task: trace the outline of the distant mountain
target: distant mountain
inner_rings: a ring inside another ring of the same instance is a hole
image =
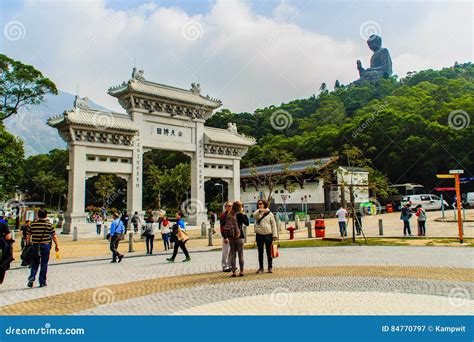
[[[47,125],[46,121],[49,117],[60,114],[73,107],[75,95],[61,91],[60,90],[58,96],[49,95],[45,97],[45,102],[41,104],[22,109],[19,113],[5,120],[5,125],[8,131],[20,138],[24,141],[25,151],[26,156],[47,153],[51,150],[57,148],[65,148],[66,144],[59,135],[56,129]],[[93,108],[107,110],[107,109],[89,100],[89,105]]]

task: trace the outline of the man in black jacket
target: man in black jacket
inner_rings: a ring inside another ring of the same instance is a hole
[[[10,263],[14,260],[12,250],[13,250],[12,245],[13,241],[8,225],[4,221],[0,221],[0,284],[2,284],[5,276],[6,271],[10,268]]]

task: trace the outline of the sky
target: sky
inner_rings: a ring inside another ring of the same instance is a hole
[[[55,82],[59,89],[91,98],[97,103],[109,109],[123,112],[116,99],[107,94],[107,89],[129,79],[134,66],[143,70],[147,80],[188,89],[193,81],[201,84],[202,94],[221,99],[224,107],[236,112],[254,112],[256,109],[318,94],[321,83],[325,82],[331,89],[336,79],[346,85],[358,78],[355,61],[359,58],[364,66],[368,66],[371,54],[366,43],[367,37],[373,33],[381,35],[384,47],[388,48],[392,56],[394,73],[403,78],[407,72],[432,68],[436,69],[473,60],[473,2],[427,1],[405,2],[398,1],[236,0],[220,0],[206,1],[192,0],[140,1],[136,0],[44,1],[24,1],[2,0],[0,7],[1,28],[0,51],[10,57],[32,65]]]

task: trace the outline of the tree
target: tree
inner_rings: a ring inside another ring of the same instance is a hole
[[[6,129],[0,121],[0,199],[8,199],[12,197],[16,189],[15,187],[22,182],[24,175],[24,151],[23,142],[18,138],[6,131]]]
[[[273,190],[276,185],[280,183],[284,183],[288,176],[289,168],[295,159],[291,153],[269,146],[264,146],[264,150],[263,153],[270,166],[270,171],[265,173],[259,174],[256,170],[255,166],[252,168],[250,178],[256,189],[260,185],[267,186],[268,192],[266,199],[268,203],[271,203],[273,196]],[[282,170],[277,170],[278,164],[283,164]]]
[[[168,171],[168,182],[170,191],[173,193],[175,200],[179,209],[183,194],[188,191],[191,185],[191,173],[190,164],[181,163],[174,168]]]
[[[1,74],[0,83],[0,95],[1,99],[0,106],[0,122],[17,113],[20,108],[29,105],[40,104],[44,99],[44,95],[49,94],[57,95],[58,93],[56,86],[51,80],[43,76],[41,72],[37,70],[32,66],[24,64],[19,61],[16,61],[0,53],[0,70]]]
[[[101,197],[102,201],[102,206],[106,206],[106,201],[110,196],[112,194],[115,192],[115,184],[114,180],[113,175],[107,174],[108,175],[101,174],[98,179],[94,184],[95,189],[96,189],[98,195]]]
[[[158,209],[162,207],[161,202],[161,197],[163,196],[167,189],[168,184],[168,180],[166,172],[158,168],[156,165],[153,164],[148,167],[148,169],[145,174],[146,182],[153,192],[155,200],[156,206]]]

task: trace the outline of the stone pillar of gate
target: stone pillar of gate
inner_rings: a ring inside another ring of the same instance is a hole
[[[143,147],[138,133],[134,138],[133,150],[132,165],[132,173],[129,178],[127,182],[127,210],[130,216],[131,217],[137,211],[142,219],[143,218],[142,203],[142,197],[143,157]]]
[[[233,171],[233,175],[232,179],[225,179],[225,180],[228,184],[228,199],[229,201],[233,201],[240,200],[240,161],[239,159],[235,159],[234,161],[233,159],[233,165],[232,169]]]
[[[73,227],[82,227],[86,224],[85,201],[86,164],[86,147],[72,144],[69,149],[68,193],[68,197],[67,210],[65,214],[65,222],[63,226],[62,234],[68,234],[72,231]]]
[[[207,222],[207,215],[205,203],[204,178],[204,120],[198,119],[194,119],[195,127],[194,136],[196,144],[196,149],[191,158],[191,198],[183,204],[183,209],[188,216],[188,221],[190,225],[196,226],[200,226],[202,222]]]

